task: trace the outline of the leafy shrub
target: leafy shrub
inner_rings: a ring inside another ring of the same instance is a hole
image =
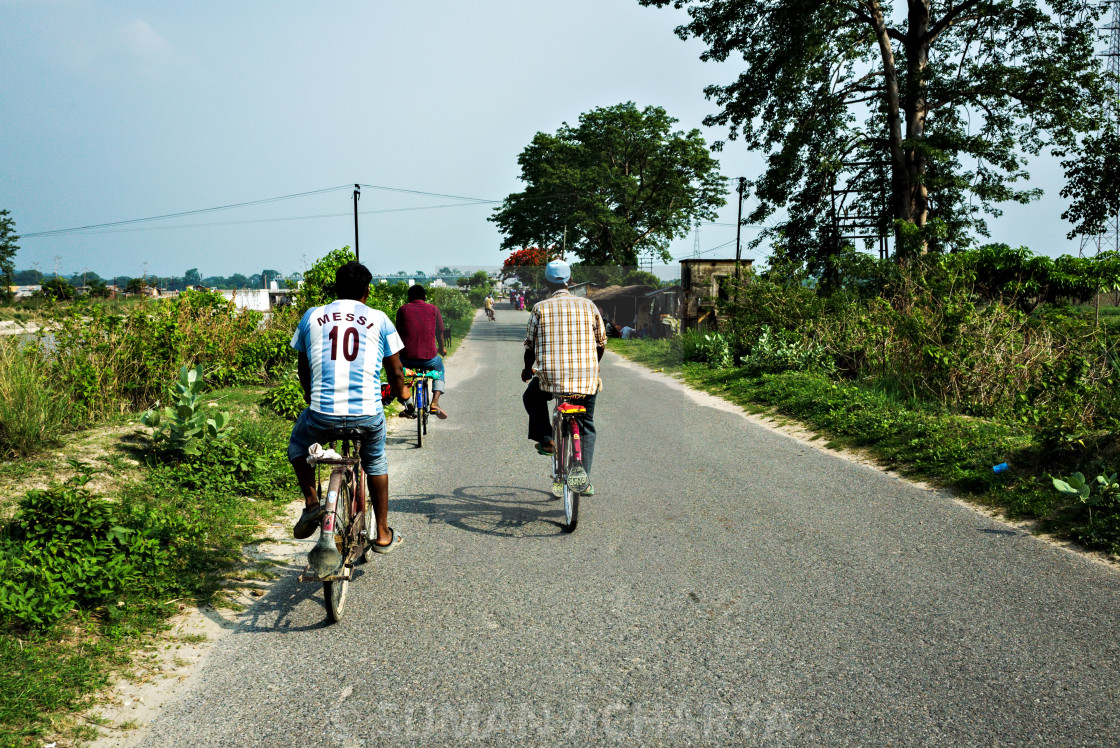
[[[26,455],[52,443],[66,430],[72,418],[73,410],[69,398],[56,389],[49,374],[50,366],[42,350],[21,343],[16,339],[0,337],[0,457]]]
[[[833,368],[831,358],[823,345],[805,342],[800,335],[786,331],[773,332],[768,325],[764,325],[761,333],[748,354],[742,358],[742,366],[751,373],[774,373],[793,370],[829,372]]]
[[[183,455],[197,455],[211,443],[223,439],[228,429],[229,412],[219,412],[210,417],[210,411],[202,407],[202,366],[198,365],[193,369],[182,367],[178,381],[173,386],[171,392],[176,398],[175,402],[161,411],[149,410],[141,416],[141,422],[156,429],[153,438],[154,444],[175,453]]]
[[[239,309],[219,293],[186,291],[173,300],[141,300],[126,312],[118,315],[112,305],[80,302],[55,312],[53,344],[43,347],[54,381],[64,382],[75,405],[89,418],[147,408],[162,395],[164,383],[175,377],[180,367],[201,364],[218,373],[222,381],[263,381],[292,366],[295,354],[278,342],[292,331],[283,320],[265,326],[266,341],[260,342],[262,313]]]
[[[295,296],[294,305],[300,316],[309,309],[329,303],[336,298],[333,288],[337,269],[348,262],[356,259],[354,253],[348,246],[332,251],[317,261],[303,276],[303,284]]]
[[[295,420],[306,406],[303,390],[296,375],[293,373],[286,377],[276,386],[268,390],[262,399],[265,404],[280,416],[289,420]]]
[[[455,322],[466,318],[472,315],[473,309],[471,302],[459,290],[445,287],[428,287],[427,292],[427,300],[440,309],[445,322]]]
[[[683,361],[705,363],[717,368],[726,368],[732,366],[732,358],[729,344],[725,336],[718,332],[703,332],[690,330],[681,335],[681,342]]]
[[[472,308],[478,308],[483,306],[487,294],[490,293],[488,285],[479,287],[471,288],[467,293],[467,297]]]
[[[162,576],[172,560],[152,528],[132,525],[119,506],[92,495],[86,487],[93,474],[88,466],[76,465],[78,473],[65,483],[27,493],[6,529],[4,545],[0,547],[0,617],[27,628],[47,629],[74,608],[89,610],[108,604],[114,605]]]

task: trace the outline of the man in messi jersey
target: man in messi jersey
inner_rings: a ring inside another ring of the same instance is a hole
[[[288,454],[307,505],[294,528],[294,537],[302,539],[315,533],[325,510],[317,495],[313,468],[306,461],[310,445],[329,441],[332,430],[342,427],[360,427],[372,432],[369,438],[362,440],[361,458],[376,523],[375,552],[391,552],[402,539],[388,524],[388,465],[384,450],[386,427],[381,398],[380,369],[385,368],[393,395],[407,400],[412,394],[405,381],[398,353],[404,346],[393,324],[384,313],[365,305],[372,276],[367,268],[354,260],[337,269],[335,285],[337,301],[306,311],[290,342],[298,353],[298,374],[308,407],[301,412],[290,437]]]

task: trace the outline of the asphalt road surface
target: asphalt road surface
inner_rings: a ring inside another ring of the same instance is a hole
[[[295,567],[310,544],[296,547],[291,574],[277,583],[235,633],[218,642],[185,692],[165,707],[147,737],[150,746],[601,745],[896,746],[1120,746],[1120,573],[988,519],[954,501],[757,425],[733,410],[608,354],[597,409],[596,496],[583,501],[578,531],[562,534],[559,502],[550,495],[546,461],[527,442],[519,376],[526,313],[504,308],[493,323],[481,318],[449,366],[448,421],[433,421],[423,450],[415,447],[412,421],[390,435],[391,524],[406,537],[400,549],[361,568],[341,624],[326,625],[320,585],[299,585]]]

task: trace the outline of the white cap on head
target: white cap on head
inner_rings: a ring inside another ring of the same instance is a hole
[[[570,280],[571,274],[571,270],[568,264],[562,260],[557,259],[548,263],[545,268],[545,278],[547,282],[559,284],[566,283]]]

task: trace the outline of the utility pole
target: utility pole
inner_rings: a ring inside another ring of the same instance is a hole
[[[737,284],[741,276],[740,275],[741,243],[740,245],[741,233],[742,207],[746,185],[746,181],[744,177],[738,178],[738,214],[736,226],[736,248],[735,279]]]
[[[360,262],[359,245],[358,205],[360,197],[360,184],[354,184],[353,198],[354,210],[354,247],[356,260]]]

